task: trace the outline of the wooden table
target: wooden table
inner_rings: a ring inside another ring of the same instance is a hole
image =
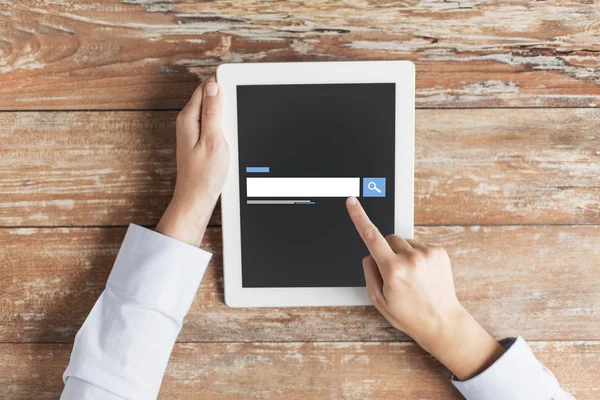
[[[600,5],[595,1],[553,0],[534,2],[515,0],[491,1],[422,0],[275,1],[63,0],[0,1],[0,347],[0,390],[2,399],[57,399],[75,334],[103,288],[129,222],[153,227],[167,204],[174,184],[174,119],[196,85],[222,62],[326,60],[410,59],[417,65],[416,162],[416,238],[446,246],[452,258],[460,300],[495,337],[522,334],[536,353],[579,400],[600,397],[600,97]],[[223,304],[220,218],[217,209],[203,246],[215,254],[175,348],[161,391],[161,399],[460,399],[449,383],[450,374],[370,308],[229,309]]]

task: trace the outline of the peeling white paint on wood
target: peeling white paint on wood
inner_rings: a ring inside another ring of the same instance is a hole
[[[550,0],[545,2],[412,0],[390,2],[369,0],[281,2],[258,0],[196,2],[191,0],[27,1],[0,1],[0,109],[176,109],[184,105],[194,87],[220,63],[317,60],[410,59],[417,65],[417,106],[426,107],[568,106],[593,107],[600,103],[598,68],[600,64],[600,9],[575,0]],[[534,351],[578,399],[595,399],[600,390],[592,376],[598,365],[598,335],[600,321],[599,252],[600,192],[598,182],[600,112],[580,109],[476,110],[421,110],[417,111],[416,222],[430,225],[415,228],[418,240],[446,245],[453,262],[459,298],[495,337],[518,334],[547,342],[531,342]],[[434,400],[458,398],[448,382],[449,373],[386,322],[372,307],[242,310],[223,305],[220,229],[211,227],[202,246],[215,254],[179,339],[203,343],[177,344],[160,398],[277,399],[377,399],[425,397]],[[155,224],[172,194],[174,177],[174,112],[0,113],[0,226]],[[0,340],[15,344],[0,344],[0,384],[5,399],[56,398],[62,387],[61,377],[72,345],[22,344],[18,342],[70,342],[103,287],[125,232],[124,228],[30,228],[0,229]],[[524,224],[535,226],[488,226],[472,224]],[[211,223],[220,224],[218,209]]]
[[[205,78],[221,62],[315,60],[410,59],[417,65],[417,106],[422,107],[570,106],[590,107],[600,103],[599,81],[596,72],[599,64],[600,32],[598,9],[574,0],[553,0],[533,3],[509,1],[489,2],[439,2],[435,1],[379,2],[357,1],[323,3],[318,1],[276,3],[260,0],[195,2],[187,1],[125,0],[121,2],[62,2],[44,3],[32,1],[0,4],[0,18],[5,20],[0,35],[9,50],[0,61],[0,105],[1,109],[120,108],[177,108],[183,105],[195,86],[195,77]],[[225,37],[235,44],[225,58],[217,50]]]

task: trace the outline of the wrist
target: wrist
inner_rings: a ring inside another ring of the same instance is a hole
[[[448,307],[444,311],[439,311],[437,315],[425,324],[421,325],[422,327],[427,326],[415,335],[410,335],[420,346],[435,357],[447,344],[447,342],[457,335],[457,327],[465,323],[470,323],[470,315],[457,301],[455,305]]]
[[[421,344],[423,348],[443,364],[460,380],[467,380],[479,374],[490,366],[503,354],[504,350],[502,346],[474,319],[472,315],[459,304],[440,317],[436,333],[427,343]]]
[[[176,192],[156,227],[156,231],[172,238],[195,246],[199,246],[203,237],[213,212],[217,199],[210,196],[198,197],[190,197],[181,195]]]

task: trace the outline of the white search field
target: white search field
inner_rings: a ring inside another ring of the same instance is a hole
[[[247,178],[247,197],[339,197],[360,196],[360,178],[298,178],[264,177],[256,178]]]

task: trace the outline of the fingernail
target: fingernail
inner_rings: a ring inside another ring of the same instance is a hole
[[[215,83],[208,83],[206,86],[206,94],[209,96],[216,96],[218,92],[218,85]]]
[[[348,204],[352,206],[354,206],[358,204],[358,202],[357,198],[352,196],[348,198]]]

